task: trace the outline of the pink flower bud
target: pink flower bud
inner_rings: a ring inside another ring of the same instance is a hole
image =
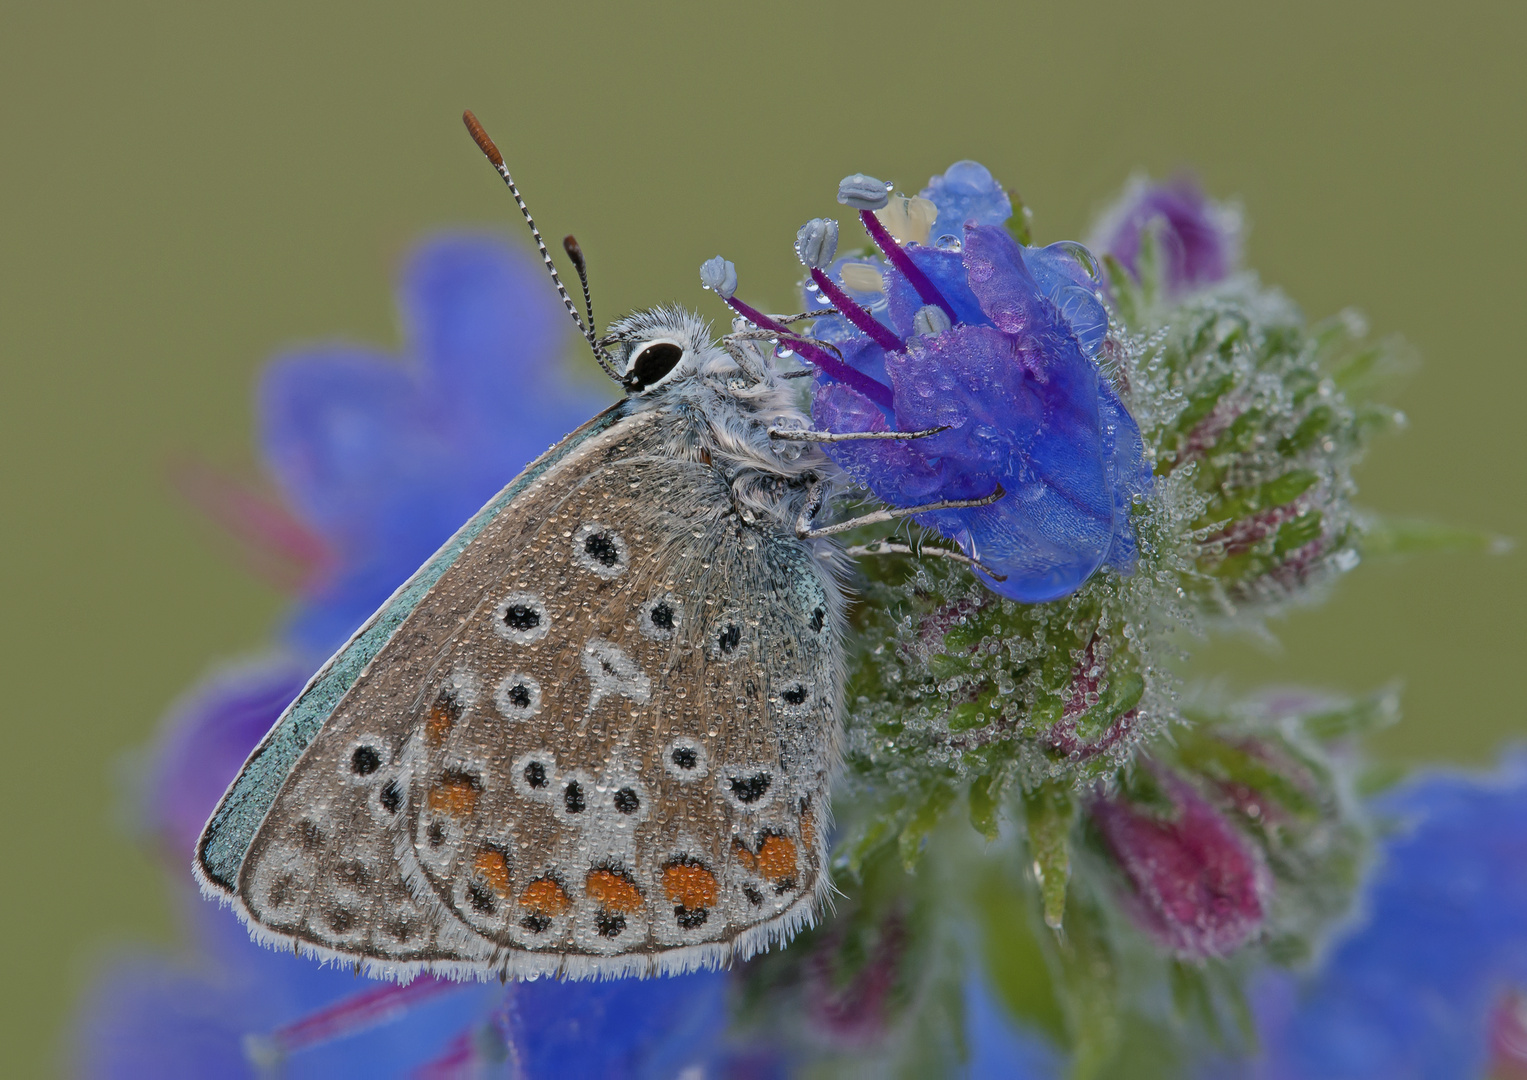
[[[1259,852],[1187,783],[1165,774],[1160,780],[1175,809],[1171,817],[1159,817],[1120,798],[1098,799],[1090,810],[1108,847],[1132,887],[1124,903],[1139,926],[1163,946],[1186,958],[1225,956],[1245,943],[1259,928],[1265,916],[1272,881]]]

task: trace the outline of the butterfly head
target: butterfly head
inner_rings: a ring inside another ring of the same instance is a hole
[[[600,343],[607,351],[616,375],[630,396],[646,396],[677,383],[701,370],[718,350],[712,341],[708,324],[697,315],[679,308],[661,307],[632,314],[614,323]]]

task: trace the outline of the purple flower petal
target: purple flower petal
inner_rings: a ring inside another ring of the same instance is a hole
[[[311,672],[311,660],[283,655],[224,669],[202,680],[170,715],[153,753],[153,767],[145,787],[148,820],[152,829],[168,844],[174,865],[188,867],[198,838],[210,814],[252,750],[302,688]]]

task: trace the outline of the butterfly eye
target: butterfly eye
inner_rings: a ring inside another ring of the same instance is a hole
[[[670,373],[683,356],[683,349],[675,343],[663,341],[650,344],[641,349],[628,367],[625,381],[628,389],[639,391],[660,381]]]

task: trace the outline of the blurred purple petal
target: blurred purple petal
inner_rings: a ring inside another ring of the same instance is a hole
[[[705,1066],[718,1052],[727,1017],[727,976],[720,972],[702,972],[669,978],[574,982],[543,979],[514,985],[509,1001],[509,1034],[518,1066],[526,1077],[555,1076],[575,1080],[611,1077],[670,1078],[696,1066],[706,1076]]]
[[[564,333],[554,293],[535,262],[496,240],[472,236],[445,236],[426,242],[411,256],[402,274],[401,302],[410,339],[403,357],[349,345],[296,350],[270,364],[261,383],[259,399],[261,441],[267,466],[292,507],[334,548],[341,568],[308,596],[291,629],[292,641],[320,652],[337,646],[457,529],[536,455],[604,407],[610,394],[569,379],[561,356],[572,335]]]
[[[1093,249],[1116,257],[1133,275],[1138,273],[1137,263],[1142,233],[1154,224],[1158,231],[1163,280],[1168,294],[1221,281],[1234,270],[1239,260],[1242,225],[1238,211],[1207,199],[1193,176],[1181,175],[1163,184],[1137,179],[1130,183],[1120,201],[1103,213],[1094,233]]]
[[[313,666],[310,660],[284,653],[218,670],[192,689],[166,720],[153,753],[153,762],[145,788],[148,824],[168,845],[175,868],[188,870],[195,844],[210,814],[251,751],[304,686]]]

